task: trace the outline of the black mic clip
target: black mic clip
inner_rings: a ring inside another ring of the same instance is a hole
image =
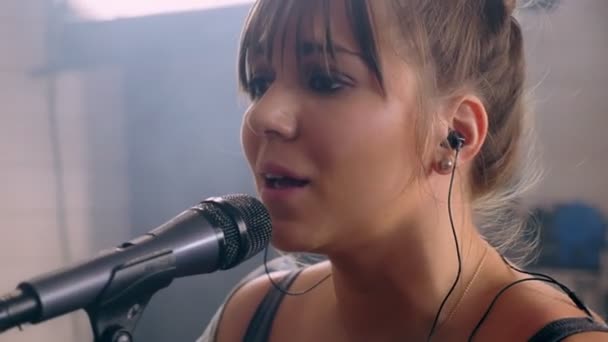
[[[117,268],[107,286],[95,303],[85,309],[89,318],[92,327],[94,342],[133,342],[133,332],[142,315],[145,308],[154,294],[160,290],[170,285],[175,276],[176,267],[174,252],[168,251],[152,254],[146,257],[133,260]],[[125,289],[116,293],[116,288],[117,289]]]

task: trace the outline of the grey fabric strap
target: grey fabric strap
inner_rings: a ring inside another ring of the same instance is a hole
[[[558,342],[572,335],[584,332],[608,332],[608,326],[597,322],[588,317],[583,317],[579,318],[567,318],[554,321],[548,324],[544,327],[529,340],[529,342]]]
[[[263,299],[256,311],[249,325],[243,340],[243,342],[267,342],[270,336],[275,316],[285,295],[285,294],[273,287],[271,287],[269,291]],[[301,269],[287,274],[278,283],[278,285],[281,289],[288,290],[292,284],[301,272]]]

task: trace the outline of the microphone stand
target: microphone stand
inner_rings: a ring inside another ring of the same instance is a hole
[[[160,290],[170,285],[175,275],[175,257],[172,251],[168,250],[163,252],[155,253],[142,258],[136,259],[118,267],[113,273],[112,277],[100,295],[93,304],[85,308],[91,324],[93,332],[94,342],[134,342],[133,333],[142,315],[143,311],[153,295]],[[116,287],[125,289],[119,292],[114,291]]]

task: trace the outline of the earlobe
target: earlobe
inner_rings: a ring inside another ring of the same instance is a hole
[[[451,173],[452,173],[454,166],[454,160],[450,157],[445,157],[443,158],[437,163],[435,168],[436,172],[442,175],[447,175]]]

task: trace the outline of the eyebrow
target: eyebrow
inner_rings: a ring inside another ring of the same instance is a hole
[[[302,56],[309,56],[315,54],[321,54],[328,50],[323,44],[315,42],[303,42],[300,46],[299,50]],[[335,52],[339,53],[343,53],[356,56],[361,58],[361,54],[357,52],[347,48],[339,44],[333,43],[332,46]]]
[[[309,41],[305,41],[300,44],[298,49],[298,53],[303,57],[307,57],[312,55],[325,53],[328,49],[323,44],[316,42]],[[363,58],[362,54],[334,42],[332,45],[333,50],[337,53],[342,53],[350,55],[361,58]],[[258,57],[265,55],[264,43],[259,43],[254,45],[252,49],[254,56]]]

